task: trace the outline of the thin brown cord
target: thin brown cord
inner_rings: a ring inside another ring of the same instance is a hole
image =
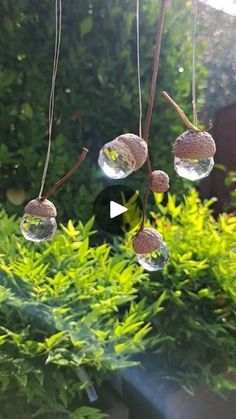
[[[158,73],[159,69],[160,57],[161,44],[163,32],[164,21],[166,8],[168,0],[161,0],[160,11],[159,17],[157,23],[157,28],[154,54],[152,74],[151,84],[148,102],[148,107],[146,117],[144,132],[143,138],[148,144],[149,140],[149,134],[152,117],[155,97]],[[149,153],[148,151],[148,156],[146,162],[147,173],[147,177],[146,190],[145,190],[143,207],[140,231],[143,230],[145,222],[146,214],[147,210],[148,198],[150,190],[150,181],[152,173],[152,168]]]
[[[82,152],[78,160],[68,173],[54,184],[43,197],[39,198],[42,200],[43,200],[47,199],[50,196],[64,183],[77,171],[84,161],[88,153],[89,152],[87,148],[83,147]]]
[[[149,138],[149,134],[151,122],[156,91],[157,78],[159,69],[160,55],[162,37],[165,13],[167,2],[169,0],[161,0],[160,13],[159,18],[157,23],[157,27],[155,47],[152,76],[149,97],[148,102],[148,106],[145,125],[143,138],[148,144]]]

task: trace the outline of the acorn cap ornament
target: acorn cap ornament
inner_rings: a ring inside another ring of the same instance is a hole
[[[131,133],[127,133],[119,136],[114,141],[125,144],[128,149],[130,154],[133,158],[135,163],[134,171],[136,171],[140,169],[145,162],[147,158],[148,154],[148,150],[147,143],[143,139],[136,135]]]
[[[216,151],[215,143],[213,138],[208,132],[204,131],[199,131],[189,130],[186,131],[177,138],[173,146],[173,152],[175,156],[181,159],[185,159],[204,160],[213,157]]]
[[[186,131],[177,138],[173,146],[174,160],[174,167],[178,175],[186,179],[193,181],[203,179],[209,175],[214,166],[214,159],[213,157],[216,151],[216,146],[213,137],[208,132],[200,130],[196,125],[197,118],[196,117],[196,107],[194,115],[195,115],[194,121],[195,125],[190,122],[184,112],[174,100],[169,96],[167,92],[162,92],[162,96],[164,97],[177,113],[188,130]]]
[[[128,133],[119,136],[113,140],[105,144],[100,151],[98,161],[99,166],[108,177],[115,179],[120,179],[125,178],[133,172],[138,170],[145,162],[147,158],[148,154],[148,150],[147,143],[140,137],[134,134]]]
[[[169,190],[169,177],[167,173],[163,171],[159,170],[156,170],[152,172],[150,179],[150,189],[152,192],[159,193],[163,193]]]
[[[76,172],[81,165],[85,159],[88,151],[84,146],[82,152],[78,160],[67,174],[57,181],[48,191],[43,197],[39,197],[28,202],[24,209],[24,215],[22,218],[20,227],[24,238],[30,241],[35,242],[42,242],[51,239],[54,235],[56,231],[57,227],[56,219],[57,211],[55,205],[47,198],[50,196],[65,182]]]
[[[43,199],[43,200],[37,198],[32,200],[25,206],[24,211],[27,215],[28,214],[38,217],[47,218],[57,217],[57,211],[55,206],[52,202],[47,199]]]
[[[163,240],[161,234],[156,231],[155,229],[149,228],[144,228],[143,230],[139,231],[137,235],[132,239],[132,242],[133,248],[137,254],[145,254],[150,253],[162,246],[163,242]]]
[[[55,233],[57,228],[56,218],[57,214],[56,208],[52,202],[47,199],[51,195],[76,172],[86,158],[88,151],[87,147],[83,147],[80,157],[70,170],[70,171],[66,174],[54,184],[53,184],[45,195],[43,194],[50,158],[52,138],[52,133],[55,99],[55,90],[57,73],[60,50],[61,29],[62,19],[62,2],[60,1],[55,3],[55,31],[54,54],[53,67],[49,100],[48,136],[48,145],[46,157],[41,180],[41,184],[38,198],[32,200],[25,206],[23,215],[20,226],[22,234],[26,240],[34,242],[42,242],[51,239]]]

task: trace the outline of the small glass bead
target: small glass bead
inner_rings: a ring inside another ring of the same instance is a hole
[[[52,218],[38,217],[29,214],[25,214],[22,219],[20,227],[23,236],[27,240],[34,242],[42,242],[48,240],[52,238],[56,231],[57,227],[56,219],[53,216]]]
[[[117,146],[113,149],[113,142],[111,141],[103,146],[100,152],[99,156],[98,163],[104,174],[110,178],[115,179],[120,179],[125,178],[133,172],[135,168],[135,162],[129,158],[128,153],[124,153],[122,147],[119,153],[119,150],[117,150]]]
[[[175,157],[174,162],[174,167],[178,175],[186,179],[193,181],[201,179],[208,176],[213,168],[214,164],[214,160],[213,157],[203,160],[186,159],[182,159]]]
[[[157,271],[163,269],[164,267],[168,261],[169,257],[169,251],[167,246],[164,241],[163,243],[159,248],[154,251],[150,253],[144,254],[137,254],[138,261],[139,263],[145,270],[150,271]]]

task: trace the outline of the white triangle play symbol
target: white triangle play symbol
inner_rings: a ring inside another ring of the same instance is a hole
[[[113,201],[110,201],[110,218],[114,218],[128,211],[129,210],[125,207]]]

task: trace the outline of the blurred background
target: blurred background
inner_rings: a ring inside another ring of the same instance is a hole
[[[135,2],[127,0],[92,0],[87,2],[80,0],[72,0],[63,4],[63,20],[61,52],[56,91],[56,105],[53,134],[53,147],[47,182],[47,187],[69,170],[84,145],[90,149],[89,157],[81,170],[55,195],[54,200],[59,209],[60,219],[75,218],[87,218],[92,212],[92,204],[99,190],[110,182],[102,176],[97,164],[98,152],[102,145],[123,132],[138,132],[138,103],[136,57]],[[54,38],[54,15],[51,1],[1,0],[0,79],[0,177],[0,200],[9,213],[22,213],[24,203],[37,195],[47,147],[47,121]],[[236,17],[234,1],[200,1],[197,34],[197,88],[199,119],[207,128],[211,120],[218,149],[216,160],[217,165],[210,177],[200,185],[201,195],[205,197],[218,196],[215,212],[232,208],[234,173],[236,169],[235,123],[236,61]],[[161,64],[151,132],[151,153],[155,168],[168,171],[171,179],[171,191],[180,197],[191,187],[190,183],[179,178],[174,173],[171,151],[174,138],[184,130],[179,119],[160,97],[160,90],[167,90],[191,119],[191,36],[193,20],[191,1],[174,0],[168,8],[161,58]],[[158,0],[142,0],[141,5],[141,73],[144,110],[146,108],[151,72],[157,6]],[[129,185],[142,190],[144,172],[141,170],[127,181]]]

